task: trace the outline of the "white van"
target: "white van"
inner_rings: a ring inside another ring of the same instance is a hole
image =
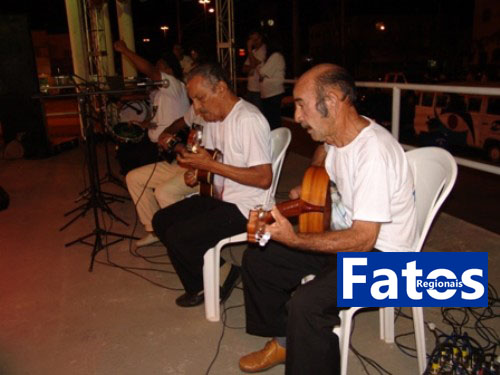
[[[449,145],[456,146],[469,146],[483,149],[491,161],[500,162],[500,96],[492,96],[427,92],[418,92],[417,97],[417,102],[415,107],[414,126],[417,135],[433,132],[441,134]]]

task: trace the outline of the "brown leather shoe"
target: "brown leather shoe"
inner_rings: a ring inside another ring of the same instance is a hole
[[[275,366],[276,365],[284,363],[286,358],[286,349],[279,345],[276,339],[274,339],[267,342],[265,346],[262,350],[251,353],[241,358],[239,362],[240,369],[245,372],[252,373],[263,371]]]

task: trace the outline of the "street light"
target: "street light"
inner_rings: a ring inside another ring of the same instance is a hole
[[[207,4],[210,4],[210,0],[199,0],[199,3],[203,5],[204,11],[204,20],[205,32],[207,28],[206,13],[206,8]]]
[[[169,27],[165,25],[163,26],[160,27],[160,28],[163,32],[165,39],[166,37],[166,33],[169,29]]]

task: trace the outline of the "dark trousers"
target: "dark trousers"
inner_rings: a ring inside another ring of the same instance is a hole
[[[287,336],[286,375],[318,374],[340,374],[339,338],[332,332],[334,326],[340,323],[337,305],[337,288],[336,255],[326,255],[292,250],[271,240],[265,249],[250,248],[245,251],[242,266],[242,275],[244,286],[245,307],[247,323],[246,328],[249,334],[271,337]],[[304,285],[300,285],[303,277],[310,274],[316,274],[315,279]]]
[[[206,251],[217,244],[222,239],[246,231],[247,220],[234,204],[207,197],[196,195],[173,204],[157,212],[153,218],[152,224],[155,233],[166,247],[171,261],[187,293],[196,293],[203,290],[203,258]]]
[[[128,143],[122,142],[118,143],[116,155],[120,166],[120,174],[125,175],[131,170],[145,165],[154,163],[157,161],[161,160],[157,143],[153,143],[146,134],[141,141],[137,143]]]
[[[281,94],[267,98],[262,99],[262,106],[263,110],[262,111],[268,122],[270,126],[271,130],[281,127],[281,102],[284,94]]]

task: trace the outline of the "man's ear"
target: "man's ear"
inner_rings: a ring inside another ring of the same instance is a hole
[[[227,85],[224,81],[220,81],[216,84],[215,89],[215,93],[221,95],[219,94],[223,94],[228,89]]]
[[[335,112],[337,111],[340,102],[340,98],[338,94],[339,93],[334,90],[328,90],[325,94],[325,103],[327,107],[328,108]]]

